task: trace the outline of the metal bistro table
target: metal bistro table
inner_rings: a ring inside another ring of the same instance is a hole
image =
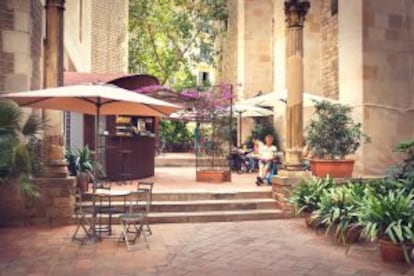
[[[109,236],[112,234],[112,214],[117,213],[124,213],[127,211],[126,200],[127,196],[131,194],[132,191],[128,190],[116,190],[97,188],[94,196],[96,196],[98,200],[98,204],[95,208],[95,215],[98,219],[98,225],[95,225],[95,231],[99,234],[100,238],[103,232],[107,232]],[[123,209],[121,212],[116,209],[117,206],[112,206],[112,197],[123,197],[124,204],[123,205]],[[103,226],[102,222],[102,215],[108,214],[108,224]]]

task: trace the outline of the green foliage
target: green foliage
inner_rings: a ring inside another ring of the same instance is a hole
[[[394,244],[402,244],[406,257],[407,262],[410,262],[406,246],[404,245],[408,242],[414,243],[414,193],[405,194],[403,190],[388,191],[388,193],[382,194],[368,193],[362,200],[356,212],[359,219],[359,224],[363,227],[362,234],[367,238],[372,241],[382,238],[391,240]]]
[[[302,179],[298,185],[293,189],[291,197],[289,198],[289,202],[294,205],[294,206],[298,214],[299,213],[305,212],[309,213],[313,212],[318,206],[320,199],[323,194],[325,190],[329,189],[335,185],[335,181],[331,178],[328,177],[324,178],[320,178]]]
[[[306,142],[313,154],[319,158],[330,159],[340,158],[343,159],[347,155],[355,153],[360,146],[362,142],[368,142],[371,140],[362,131],[362,125],[359,123],[354,123],[351,117],[352,108],[348,106],[329,102],[327,101],[315,101],[315,113],[317,118],[312,120],[307,128],[307,133]]]
[[[191,72],[200,61],[210,65],[214,65],[214,60],[219,53],[216,48],[216,42],[224,30],[224,23],[228,19],[227,0],[200,0],[196,1],[188,0],[131,0],[129,10],[129,72],[143,72],[156,76],[162,84],[173,81],[175,89],[194,86],[196,79]]]
[[[392,179],[397,179],[411,182],[414,189],[414,139],[411,139],[400,143],[395,149],[396,152],[400,152],[405,154],[404,160],[403,160],[402,164],[399,165],[393,168],[390,174]]]
[[[192,133],[188,130],[186,122],[177,121],[161,120],[160,123],[160,138],[165,144],[167,151],[178,151],[189,150],[193,142],[194,137]]]
[[[22,109],[14,103],[10,101],[0,101],[0,183],[17,183],[21,191],[28,197],[33,198],[39,195],[37,189],[32,180],[32,175],[37,172],[36,169],[40,167],[40,159],[36,154],[36,150],[41,142],[37,136],[46,126],[46,122],[34,113],[32,113],[26,118]]]
[[[359,183],[352,183],[350,182],[341,186],[334,186],[329,189],[324,190],[316,209],[312,214],[312,219],[315,223],[316,226],[322,225],[327,227],[326,229],[326,233],[331,235],[337,239],[340,243],[345,244],[347,243],[346,234],[351,229],[356,226],[358,222],[358,218],[355,213],[355,212],[366,192],[367,187],[363,184]]]
[[[68,169],[70,173],[70,175],[75,176],[79,176],[83,174],[84,173],[90,176],[91,177],[93,177],[93,164],[92,166],[93,161],[90,155],[90,151],[88,145],[86,145],[86,146],[80,149],[67,149],[65,153],[65,158],[68,165]]]

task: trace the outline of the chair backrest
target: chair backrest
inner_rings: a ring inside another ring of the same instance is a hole
[[[148,213],[149,213],[152,202],[152,195],[154,183],[152,182],[138,182],[137,189],[138,192],[145,193],[145,208]]]

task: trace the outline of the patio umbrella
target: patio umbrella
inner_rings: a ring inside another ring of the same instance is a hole
[[[277,102],[285,102],[286,104],[287,98],[287,91],[286,89],[279,92],[272,92],[268,93],[255,97],[247,99],[241,102],[241,103],[245,104],[254,105],[265,107],[273,107],[276,101]],[[314,104],[313,100],[320,101],[324,100],[332,102],[337,102],[336,100],[320,96],[314,95],[307,92],[303,93],[303,105],[306,106],[313,106]]]
[[[95,148],[98,149],[98,128],[100,115],[132,115],[153,116],[157,117],[164,116],[168,116],[180,108],[179,106],[160,100],[111,85],[92,84],[90,85],[81,85],[65,86],[22,92],[0,94],[0,98],[5,98],[13,100],[21,106],[35,108],[63,110],[88,114],[96,116],[95,123]],[[95,228],[95,211],[92,218],[93,231],[96,235]],[[93,209],[95,210],[95,197],[93,197]],[[94,182],[93,189],[94,195],[96,191],[96,186]]]
[[[241,119],[245,117],[264,117],[268,116],[273,115],[273,111],[270,110],[265,108],[260,107],[253,105],[238,103],[239,104],[234,104],[232,107],[232,111],[236,114],[238,115],[239,123],[239,144],[241,147],[242,141],[242,126]]]

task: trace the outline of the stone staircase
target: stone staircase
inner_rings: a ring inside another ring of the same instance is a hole
[[[240,191],[238,192],[184,192],[154,193],[151,211],[149,218],[150,223],[181,223],[204,222],[238,221],[249,220],[260,220],[285,218],[285,215],[278,207],[277,201],[272,198],[270,191]],[[124,198],[118,198],[114,197],[112,200],[112,206],[120,207],[116,209],[123,210],[124,204]],[[84,204],[88,209],[92,205],[91,201],[85,201]],[[118,223],[117,217],[120,214],[113,214],[113,222]],[[105,222],[108,218],[103,216],[102,221]]]

